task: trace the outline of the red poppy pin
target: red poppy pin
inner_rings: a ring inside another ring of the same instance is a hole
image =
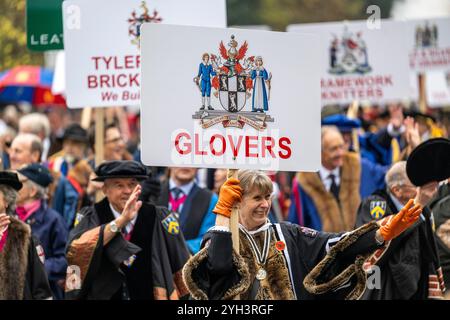
[[[282,241],[277,241],[275,245],[277,250],[281,251],[285,249],[285,243]]]

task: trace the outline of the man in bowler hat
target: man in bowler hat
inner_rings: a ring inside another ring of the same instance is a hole
[[[95,180],[104,182],[102,190],[105,195],[104,199],[93,206],[83,208],[76,218],[76,227],[70,232],[66,255],[69,265],[67,273],[71,281],[70,286],[66,286],[66,299],[116,299],[120,300],[137,299],[177,299],[185,297],[188,293],[181,276],[182,267],[190,256],[176,217],[166,209],[138,200],[141,192],[140,181],[148,178],[148,172],[145,166],[135,161],[118,160],[105,162],[97,167]],[[73,281],[74,274],[79,276],[79,281]]]

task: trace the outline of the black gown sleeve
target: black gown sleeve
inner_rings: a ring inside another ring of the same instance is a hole
[[[298,250],[300,256],[307,269],[310,270],[316,266],[330,251],[337,244],[341,243],[341,248],[343,243],[349,243],[341,251],[339,255],[340,260],[350,261],[354,261],[357,255],[362,255],[375,251],[379,246],[375,239],[376,230],[364,230],[364,232],[357,232],[335,233],[321,232],[308,228],[292,224],[288,228],[293,238],[296,239],[296,250]],[[348,238],[353,238],[350,244]]]
[[[232,256],[232,240],[231,233],[227,232],[213,231],[210,235],[210,241],[207,250],[208,254],[207,263],[208,270],[215,275],[224,275],[228,274],[232,271],[233,267]]]
[[[36,247],[40,244],[36,238],[32,237],[30,243],[28,253],[28,264],[26,276],[26,282],[24,290],[24,299],[31,300],[48,300],[53,298],[50,286],[48,280],[44,265],[38,255]]]
[[[305,278],[303,284],[307,291],[312,294],[324,296],[328,299],[358,299],[364,291],[366,277],[363,267],[364,261],[374,252],[383,246],[376,242],[375,236],[378,226],[374,221],[355,230],[340,235],[324,233],[319,233],[311,239],[302,241],[303,251],[308,247],[313,248],[308,255],[308,264],[313,264],[313,268],[309,272]]]

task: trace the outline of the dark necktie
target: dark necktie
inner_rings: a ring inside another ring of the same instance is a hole
[[[62,174],[66,177],[68,172],[69,166],[68,161],[64,159],[61,165],[60,169]]]
[[[173,198],[176,200],[178,200],[181,196],[183,193],[183,192],[180,188],[174,187],[171,192],[172,192]]]
[[[335,178],[336,178],[334,174],[330,174],[328,177],[331,181],[330,190],[329,190],[333,195],[338,202],[339,204],[339,188],[337,184],[336,183]]]
[[[126,227],[127,226],[123,227],[121,231],[123,236],[126,238],[127,238],[128,234],[128,232],[126,228]]]

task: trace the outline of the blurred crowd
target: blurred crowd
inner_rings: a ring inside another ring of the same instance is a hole
[[[447,138],[450,131],[450,116],[441,109],[419,112],[397,103],[383,106],[326,106],[322,111],[322,162],[319,172],[267,172],[274,185],[269,219],[274,222],[288,221],[320,231],[335,232],[349,231],[369,221],[383,217],[390,210],[395,212],[416,195],[417,187],[411,183],[406,173],[405,162],[413,150],[423,141],[440,137]],[[1,170],[16,172],[23,186],[18,192],[14,216],[31,226],[32,233],[41,245],[45,259],[45,269],[54,299],[64,299],[67,266],[66,251],[69,234],[77,223],[77,215],[83,208],[92,206],[103,197],[104,186],[102,181],[92,181],[96,178],[95,147],[95,109],[90,120],[83,119],[83,110],[70,110],[63,108],[33,109],[15,105],[7,105],[2,108],[0,122],[0,134]],[[198,252],[204,235],[215,223],[215,216],[212,211],[217,203],[219,190],[227,178],[227,169],[150,167],[148,178],[142,180],[141,201],[166,207],[171,212],[177,212],[179,225],[191,255]],[[105,109],[103,161],[134,160],[140,163],[140,116],[138,112],[119,107]],[[450,196],[448,180],[424,188],[430,188],[428,205],[434,214],[433,224],[446,284],[450,285]]]

